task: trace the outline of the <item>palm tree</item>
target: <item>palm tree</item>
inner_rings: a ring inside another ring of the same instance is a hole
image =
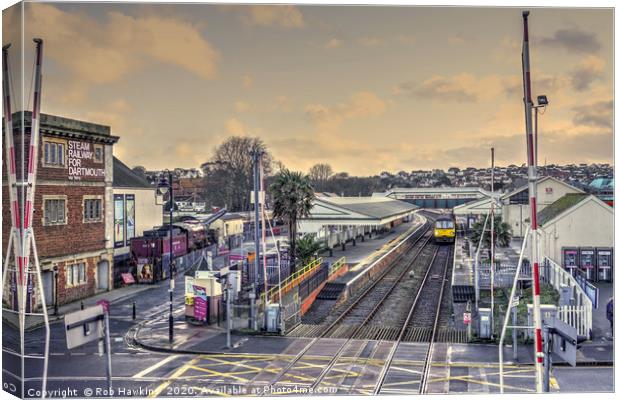
[[[494,231],[495,245],[501,247],[505,247],[509,246],[512,236],[511,226],[507,222],[502,222],[501,216],[496,216],[494,222]],[[473,225],[472,232],[472,241],[476,246],[479,242],[484,224],[484,218]],[[483,241],[483,246],[489,248],[491,243],[490,236],[490,220],[487,224],[487,230],[485,233]]]
[[[272,194],[273,204],[273,213],[275,218],[282,218],[288,226],[289,235],[290,257],[291,273],[295,272],[295,265],[297,231],[299,219],[309,216],[310,211],[315,195],[308,176],[300,172],[292,171],[285,168],[280,171],[275,177],[270,189]]]
[[[317,240],[314,234],[307,234],[297,240],[296,249],[296,257],[301,261],[301,265],[305,265],[314,259],[317,254],[322,248],[322,242]]]

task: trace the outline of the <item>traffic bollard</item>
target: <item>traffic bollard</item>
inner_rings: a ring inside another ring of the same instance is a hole
[[[132,319],[135,320],[136,318],[136,305],[135,300],[132,305]]]
[[[84,304],[82,300],[80,303],[80,306],[81,310],[84,310]]]

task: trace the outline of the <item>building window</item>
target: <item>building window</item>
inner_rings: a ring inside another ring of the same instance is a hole
[[[61,225],[67,223],[66,202],[66,198],[44,198],[44,225]]]
[[[104,159],[104,149],[103,145],[100,145],[96,144],[93,146],[94,152],[94,156],[93,158],[94,162],[99,163],[103,163]]]
[[[100,222],[102,219],[102,200],[99,198],[85,198],[83,204],[83,212],[84,222]]]
[[[85,284],[87,280],[86,271],[86,266],[85,262],[80,262],[70,265],[66,266],[65,272],[66,274],[66,285],[69,287]]]
[[[60,143],[48,141],[44,141],[44,166],[61,167],[65,166],[65,143]]]

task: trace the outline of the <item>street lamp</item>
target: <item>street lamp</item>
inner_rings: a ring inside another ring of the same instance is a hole
[[[546,95],[538,95],[537,98],[537,105],[531,107],[535,109],[534,130],[534,147],[535,165],[538,165],[537,161],[538,149],[538,122],[539,108],[544,110],[539,114],[544,114],[546,108],[549,103]]]
[[[157,194],[163,196],[170,192],[169,199],[170,206],[169,211],[169,342],[172,343],[174,338],[173,311],[173,296],[174,284],[173,273],[174,267],[173,256],[174,258],[173,249],[173,218],[174,202],[173,181],[172,172],[166,169],[157,187]],[[168,175],[168,179],[166,182],[166,173]]]

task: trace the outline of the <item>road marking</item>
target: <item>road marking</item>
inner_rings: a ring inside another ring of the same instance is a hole
[[[145,376],[151,372],[157,369],[171,361],[179,357],[179,355],[171,355],[153,365],[134,375],[133,376],[132,378],[140,378]]]
[[[175,371],[166,381],[161,384],[151,393],[150,393],[148,397],[152,398],[156,397],[172,383],[172,381],[180,377],[198,361],[200,357],[197,356]]]
[[[550,386],[552,389],[559,390],[560,388],[560,387],[556,379],[556,378],[551,376],[549,380]]]

